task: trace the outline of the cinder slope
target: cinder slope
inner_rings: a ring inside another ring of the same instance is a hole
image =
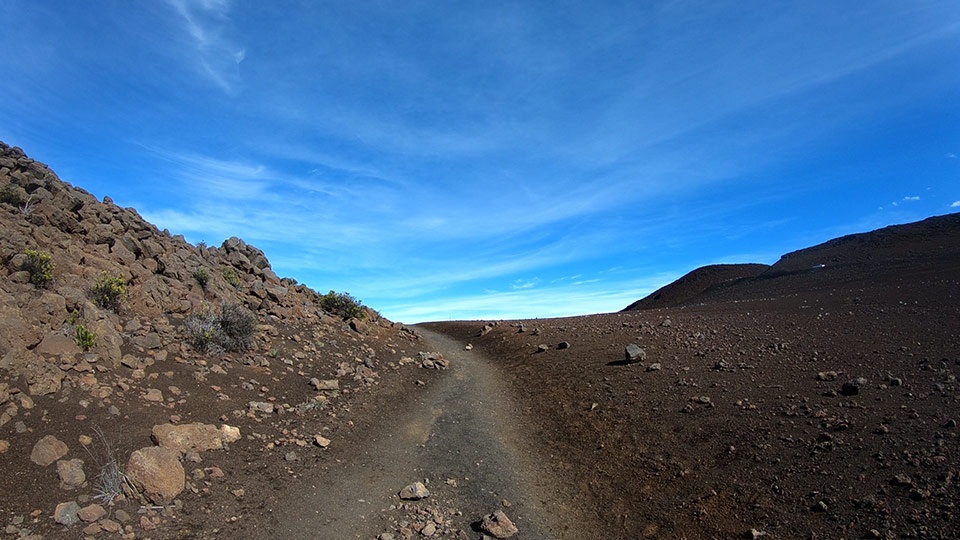
[[[702,295],[716,287],[728,286],[740,280],[756,277],[769,269],[767,264],[740,264],[709,265],[695,269],[673,282],[655,291],[646,297],[628,306],[623,311],[642,309],[656,309],[677,306],[695,300]]]
[[[711,303],[726,303],[754,299],[795,296],[820,291],[834,294],[843,289],[855,295],[876,293],[875,284],[922,278],[931,269],[955,268],[960,272],[960,213],[954,213],[907,224],[891,226],[870,232],[845,236],[808,248],[783,255],[777,263],[768,267],[747,264],[700,268],[627,307],[624,311],[644,309],[687,306]]]

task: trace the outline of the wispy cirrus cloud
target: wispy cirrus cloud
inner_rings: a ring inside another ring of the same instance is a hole
[[[246,50],[229,37],[230,25],[229,13],[231,6],[231,0],[165,0],[178,15],[188,39],[187,45],[191,49],[185,53],[193,59],[196,70],[229,95],[237,95],[240,80],[239,66],[246,56]]]
[[[76,171],[76,180],[104,179],[90,189],[136,207],[148,219],[195,242],[241,236],[267,252],[277,271],[320,289],[349,290],[389,316],[405,318],[410,303],[470,308],[470,313],[539,315],[616,309],[637,299],[643,288],[630,278],[675,270],[682,273],[731,253],[769,254],[768,260],[852,225],[880,226],[942,210],[956,197],[956,149],[942,146],[954,131],[956,71],[951,69],[960,37],[960,6],[940,0],[879,0],[877,5],[718,3],[709,1],[566,4],[561,9],[538,2],[460,4],[203,0],[166,0],[152,4],[52,2],[11,1],[7,33],[0,33],[8,76],[0,84],[0,134],[12,141],[58,141],[51,159]],[[934,188],[919,198],[916,177]]]
[[[541,280],[539,278],[527,279],[529,280],[519,279],[515,280],[511,285],[511,289],[516,290],[523,290],[535,288],[537,286],[538,286]]]
[[[614,283],[597,280],[584,284],[505,291],[487,291],[482,294],[450,295],[427,302],[405,303],[401,300],[385,302],[381,306],[397,320],[409,323],[439,320],[468,320],[489,318],[491,313],[498,313],[498,318],[507,319],[558,317],[618,311],[662,286],[677,278],[679,274],[671,273],[653,275],[638,279],[621,280]]]

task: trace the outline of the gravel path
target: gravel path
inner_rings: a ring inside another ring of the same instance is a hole
[[[383,533],[393,533],[399,539],[402,526],[417,532],[430,515],[443,516],[433,538],[478,538],[477,522],[485,515],[501,509],[521,531],[513,538],[534,540],[564,537],[552,528],[545,510],[554,494],[547,471],[539,471],[524,446],[519,415],[504,390],[496,369],[480,352],[464,350],[464,345],[446,336],[420,328],[426,350],[441,353],[451,364],[443,375],[424,386],[413,386],[405,391],[405,399],[389,414],[380,415],[370,426],[333,448],[327,465],[303,480],[307,492],[291,496],[285,493],[274,512],[281,528],[268,533],[275,538],[374,538]],[[401,501],[397,494],[404,486],[417,481],[425,483],[432,495],[420,501]]]

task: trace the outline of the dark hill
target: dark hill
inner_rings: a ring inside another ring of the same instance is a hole
[[[870,232],[843,236],[812,247],[785,254],[771,269],[771,273],[786,273],[803,271],[823,265],[827,266],[870,265],[884,266],[905,264],[922,264],[927,261],[960,255],[960,212],[929,218],[918,222],[890,226]]]
[[[912,289],[925,280],[942,280],[943,276],[960,275],[960,214],[954,213],[907,224],[890,226],[870,232],[848,235],[808,248],[785,254],[772,266],[744,264],[740,265],[708,266],[693,271],[629,306],[623,311],[685,306],[700,304],[792,297],[810,299],[818,295],[859,301],[895,284],[902,283]],[[894,290],[900,289],[900,285],[893,285]]]
[[[712,288],[744,279],[758,276],[769,269],[770,265],[760,264],[719,264],[700,267],[686,274],[677,280],[659,289],[653,293],[627,307],[624,311],[639,309],[655,309],[681,305],[701,295]]]

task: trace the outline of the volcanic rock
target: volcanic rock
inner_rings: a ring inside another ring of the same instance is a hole
[[[840,393],[845,396],[854,396],[860,394],[867,384],[867,379],[863,377],[857,377],[846,382],[842,385]]]
[[[61,333],[51,333],[46,336],[36,348],[34,352],[44,355],[58,357],[79,354],[81,350],[73,339]]]
[[[240,429],[236,427],[225,424],[221,426],[220,431],[221,437],[223,444],[228,444],[239,441],[242,437]]]
[[[209,450],[223,449],[223,433],[214,425],[198,423],[193,423],[184,425],[164,424],[153,426],[152,437],[159,446],[175,450],[180,453],[185,453],[188,449],[193,449],[199,452]]]
[[[33,448],[30,458],[32,462],[45,467],[55,462],[67,454],[69,450],[66,444],[52,435],[47,435],[38,441]]]
[[[79,518],[78,514],[81,508],[75,501],[71,501],[58,504],[54,511],[54,519],[56,523],[67,526],[73,525],[79,522]]]
[[[503,511],[499,510],[491,514],[484,516],[479,525],[480,529],[487,534],[499,539],[509,538],[515,535],[519,532],[517,528]]]
[[[60,480],[62,489],[74,489],[83,485],[86,480],[86,477],[83,468],[84,462],[80,459],[75,458],[70,460],[61,460],[57,461],[57,470]]]
[[[78,516],[82,521],[90,523],[94,522],[104,517],[107,513],[103,506],[96,504],[92,504],[82,508],[78,512]]]
[[[319,391],[334,391],[339,390],[339,379],[333,379],[323,380],[316,378],[312,378],[310,382],[315,389]]]
[[[646,357],[646,352],[636,344],[630,344],[625,348],[624,357],[625,363],[630,364],[644,361]]]
[[[178,458],[180,453],[171,449],[160,447],[146,447],[132,453],[127,464],[126,473],[130,480],[144,492],[149,499],[158,504],[165,504],[171,501],[185,489],[185,471]]]
[[[420,500],[429,497],[430,493],[422,482],[416,482],[403,488],[399,493],[399,497],[404,500]]]

